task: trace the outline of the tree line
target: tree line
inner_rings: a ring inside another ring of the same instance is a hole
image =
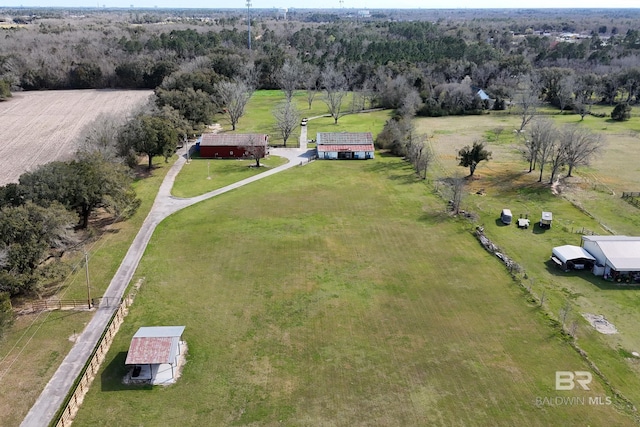
[[[177,20],[168,25],[156,25],[170,19],[162,14],[155,19],[144,19],[124,11],[115,20],[96,14],[85,20],[77,21],[70,18],[40,16],[17,28],[5,29],[0,52],[0,78],[16,90],[91,88],[156,88],[169,76],[178,71],[186,64],[205,57],[209,64],[210,78],[242,78],[248,68],[254,70],[254,89],[278,89],[276,75],[286,61],[292,59],[321,68],[335,67],[345,75],[350,91],[362,87],[383,67],[387,73],[404,76],[427,97],[438,98],[431,94],[438,85],[459,83],[468,75],[476,86],[487,90],[493,98],[505,98],[514,87],[513,78],[534,71],[562,68],[564,74],[581,75],[588,72],[598,77],[607,88],[597,94],[602,102],[613,102],[617,96],[632,104],[637,102],[636,74],[640,68],[640,37],[636,28],[611,25],[611,19],[596,16],[581,28],[589,37],[578,39],[558,39],[559,33],[551,34],[544,32],[577,30],[576,25],[558,25],[540,20],[533,29],[513,16],[507,21],[495,19],[420,21],[398,21],[379,19],[353,22],[342,16],[318,24],[305,15],[296,20],[284,21],[258,15],[252,19],[252,50],[247,47],[246,17],[239,12],[207,21]],[[554,103],[559,102],[552,86],[549,97]]]

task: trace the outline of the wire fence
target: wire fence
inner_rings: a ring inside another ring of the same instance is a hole
[[[622,195],[622,199],[623,199],[629,203],[637,208],[640,208],[640,192],[623,192]]]

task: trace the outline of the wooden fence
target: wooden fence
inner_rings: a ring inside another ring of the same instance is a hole
[[[111,345],[116,334],[124,320],[128,308],[133,301],[133,295],[129,295],[127,298],[123,299],[110,321],[104,333],[97,344],[90,358],[75,385],[69,392],[67,403],[57,414],[57,421],[54,425],[57,427],[66,427],[71,425],[74,417],[93,381]]]

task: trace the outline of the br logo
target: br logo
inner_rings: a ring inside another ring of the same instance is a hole
[[[555,380],[555,390],[573,390],[577,384],[584,390],[590,390],[588,384],[590,384],[592,380],[592,374],[587,371],[556,371]]]

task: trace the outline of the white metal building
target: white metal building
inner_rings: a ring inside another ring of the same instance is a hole
[[[624,236],[582,236],[582,247],[597,260],[594,269],[594,274],[602,275],[606,278],[610,278],[621,281],[634,281],[640,279],[640,237]]]

